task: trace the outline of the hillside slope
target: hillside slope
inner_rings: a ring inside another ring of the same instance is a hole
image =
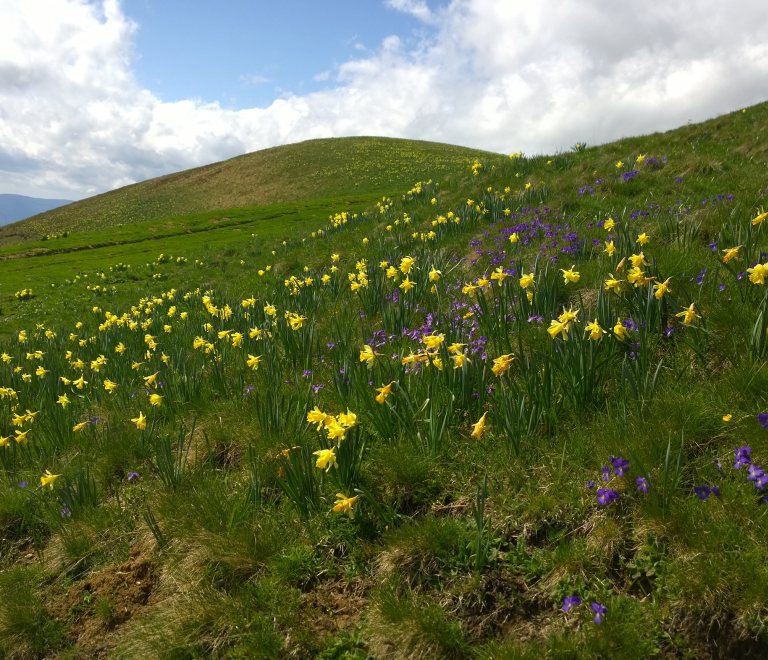
[[[442,176],[479,157],[488,158],[490,153],[444,144],[400,139],[359,137],[312,140],[259,151],[214,164],[161,177],[89,198],[0,229],[0,245],[66,231],[92,229],[205,211],[300,201],[319,198],[374,192],[388,193],[408,187],[421,177]]]

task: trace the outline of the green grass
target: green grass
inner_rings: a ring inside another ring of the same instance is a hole
[[[422,144],[397,142],[385,160],[358,155],[358,170],[370,172],[364,191],[337,167],[304,201],[164,216],[103,231],[71,231],[67,237],[3,247],[0,269],[2,308],[0,386],[10,389],[0,403],[0,485],[0,653],[7,657],[310,658],[361,660],[372,658],[760,658],[768,655],[768,508],[744,468],[734,470],[734,447],[750,446],[754,465],[768,462],[768,436],[756,416],[768,409],[767,291],[739,274],[768,253],[765,223],[751,225],[768,197],[768,103],[701,124],[558,154],[510,159],[492,155],[437,161],[407,179]],[[619,262],[643,249],[646,275],[671,284],[661,300],[628,282]],[[427,323],[446,338],[426,366],[405,368],[401,360],[423,349]],[[112,575],[131,575],[141,565],[150,598],[131,600],[130,581],[106,589]],[[415,259],[408,293],[380,266],[383,260],[397,267],[406,255]],[[568,308],[580,310],[566,341],[545,331]],[[487,290],[461,291],[499,266],[517,271]],[[625,476],[601,477],[610,455],[630,460]],[[529,306],[518,276],[536,271],[534,298]],[[616,219],[614,256],[605,254],[607,218]],[[359,352],[373,336],[379,356],[367,367]],[[447,345],[465,343],[466,359],[457,370]],[[617,490],[618,500],[604,506],[596,498],[601,485]],[[315,452],[335,450],[336,466],[320,469]],[[700,501],[693,487],[718,485],[721,495]],[[352,514],[334,510],[338,493],[354,498]],[[493,375],[494,358],[513,353],[507,373]],[[621,293],[606,292],[603,283],[614,272],[623,283]],[[584,328],[596,318],[606,333],[594,342]],[[566,596],[580,596],[583,604],[567,614],[561,609]],[[323,149],[338,154],[355,142],[326,141]],[[723,249],[742,244],[738,260],[723,263]],[[314,407],[335,418],[318,431]],[[608,608],[601,625],[594,622],[593,601]],[[686,325],[679,315],[693,303],[698,318]],[[40,483],[46,470],[61,475],[51,488]],[[619,318],[630,333],[622,342],[613,334]],[[581,278],[565,285],[562,270],[573,267]],[[383,404],[374,398],[387,383],[395,383]],[[356,426],[341,427],[346,412],[357,414]],[[647,494],[636,490],[639,476],[651,481]],[[13,294],[31,286],[33,296],[22,301]],[[145,430],[136,427],[139,411],[148,418]],[[163,396],[159,406],[151,406],[148,392]],[[471,435],[485,413],[485,432]],[[12,439],[28,429],[27,445]],[[431,294],[433,268],[442,272]],[[347,223],[327,219],[346,211]]]
[[[0,245],[33,239],[66,231],[99,229],[198,213],[220,211],[236,208],[280,204],[343,196],[351,198],[373,194],[381,195],[412,185],[415,181],[452,172],[480,158],[493,157],[486,152],[443,144],[420,141],[362,137],[314,140],[259,151],[214,164],[154,179],[89,198],[8,226],[0,228]]]

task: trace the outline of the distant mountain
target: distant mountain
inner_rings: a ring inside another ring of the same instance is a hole
[[[0,226],[15,222],[71,203],[74,200],[35,198],[21,195],[11,194],[0,194]]]

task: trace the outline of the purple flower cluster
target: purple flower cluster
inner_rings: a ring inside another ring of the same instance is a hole
[[[625,172],[624,171],[621,175],[621,176],[624,181],[624,182],[628,182],[635,178],[637,176],[638,172],[637,170],[633,170]]]
[[[629,460],[611,455],[608,460],[608,464],[603,464],[601,469],[602,473],[602,480],[610,483],[612,476],[623,477],[627,475],[629,468]],[[620,498],[620,494],[616,489],[610,488],[598,488],[597,493],[597,502],[602,505],[606,506]],[[647,480],[641,476],[636,479],[637,486],[637,490],[642,493],[648,493],[649,484]],[[595,481],[589,480],[586,485],[590,490],[595,489]]]
[[[602,624],[603,615],[607,613],[607,608],[600,603],[596,602],[592,602],[591,607],[592,610],[595,614],[593,621],[597,624]],[[564,602],[562,610],[567,613],[572,611],[574,607],[576,607],[582,604],[582,599],[577,596],[569,596],[564,598]]]
[[[704,485],[700,486],[694,486],[694,491],[700,500],[708,500],[710,493],[715,496],[720,497],[721,493],[719,487],[713,485],[711,486]]]

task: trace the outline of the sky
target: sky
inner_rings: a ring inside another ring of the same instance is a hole
[[[0,193],[79,199],[135,182],[273,146],[321,137],[378,135],[452,143],[504,153],[554,153],[580,142],[595,144],[699,121],[768,99],[768,2],[761,0],[653,0],[643,3],[618,3],[613,0],[275,0],[23,0],[0,0]]]

